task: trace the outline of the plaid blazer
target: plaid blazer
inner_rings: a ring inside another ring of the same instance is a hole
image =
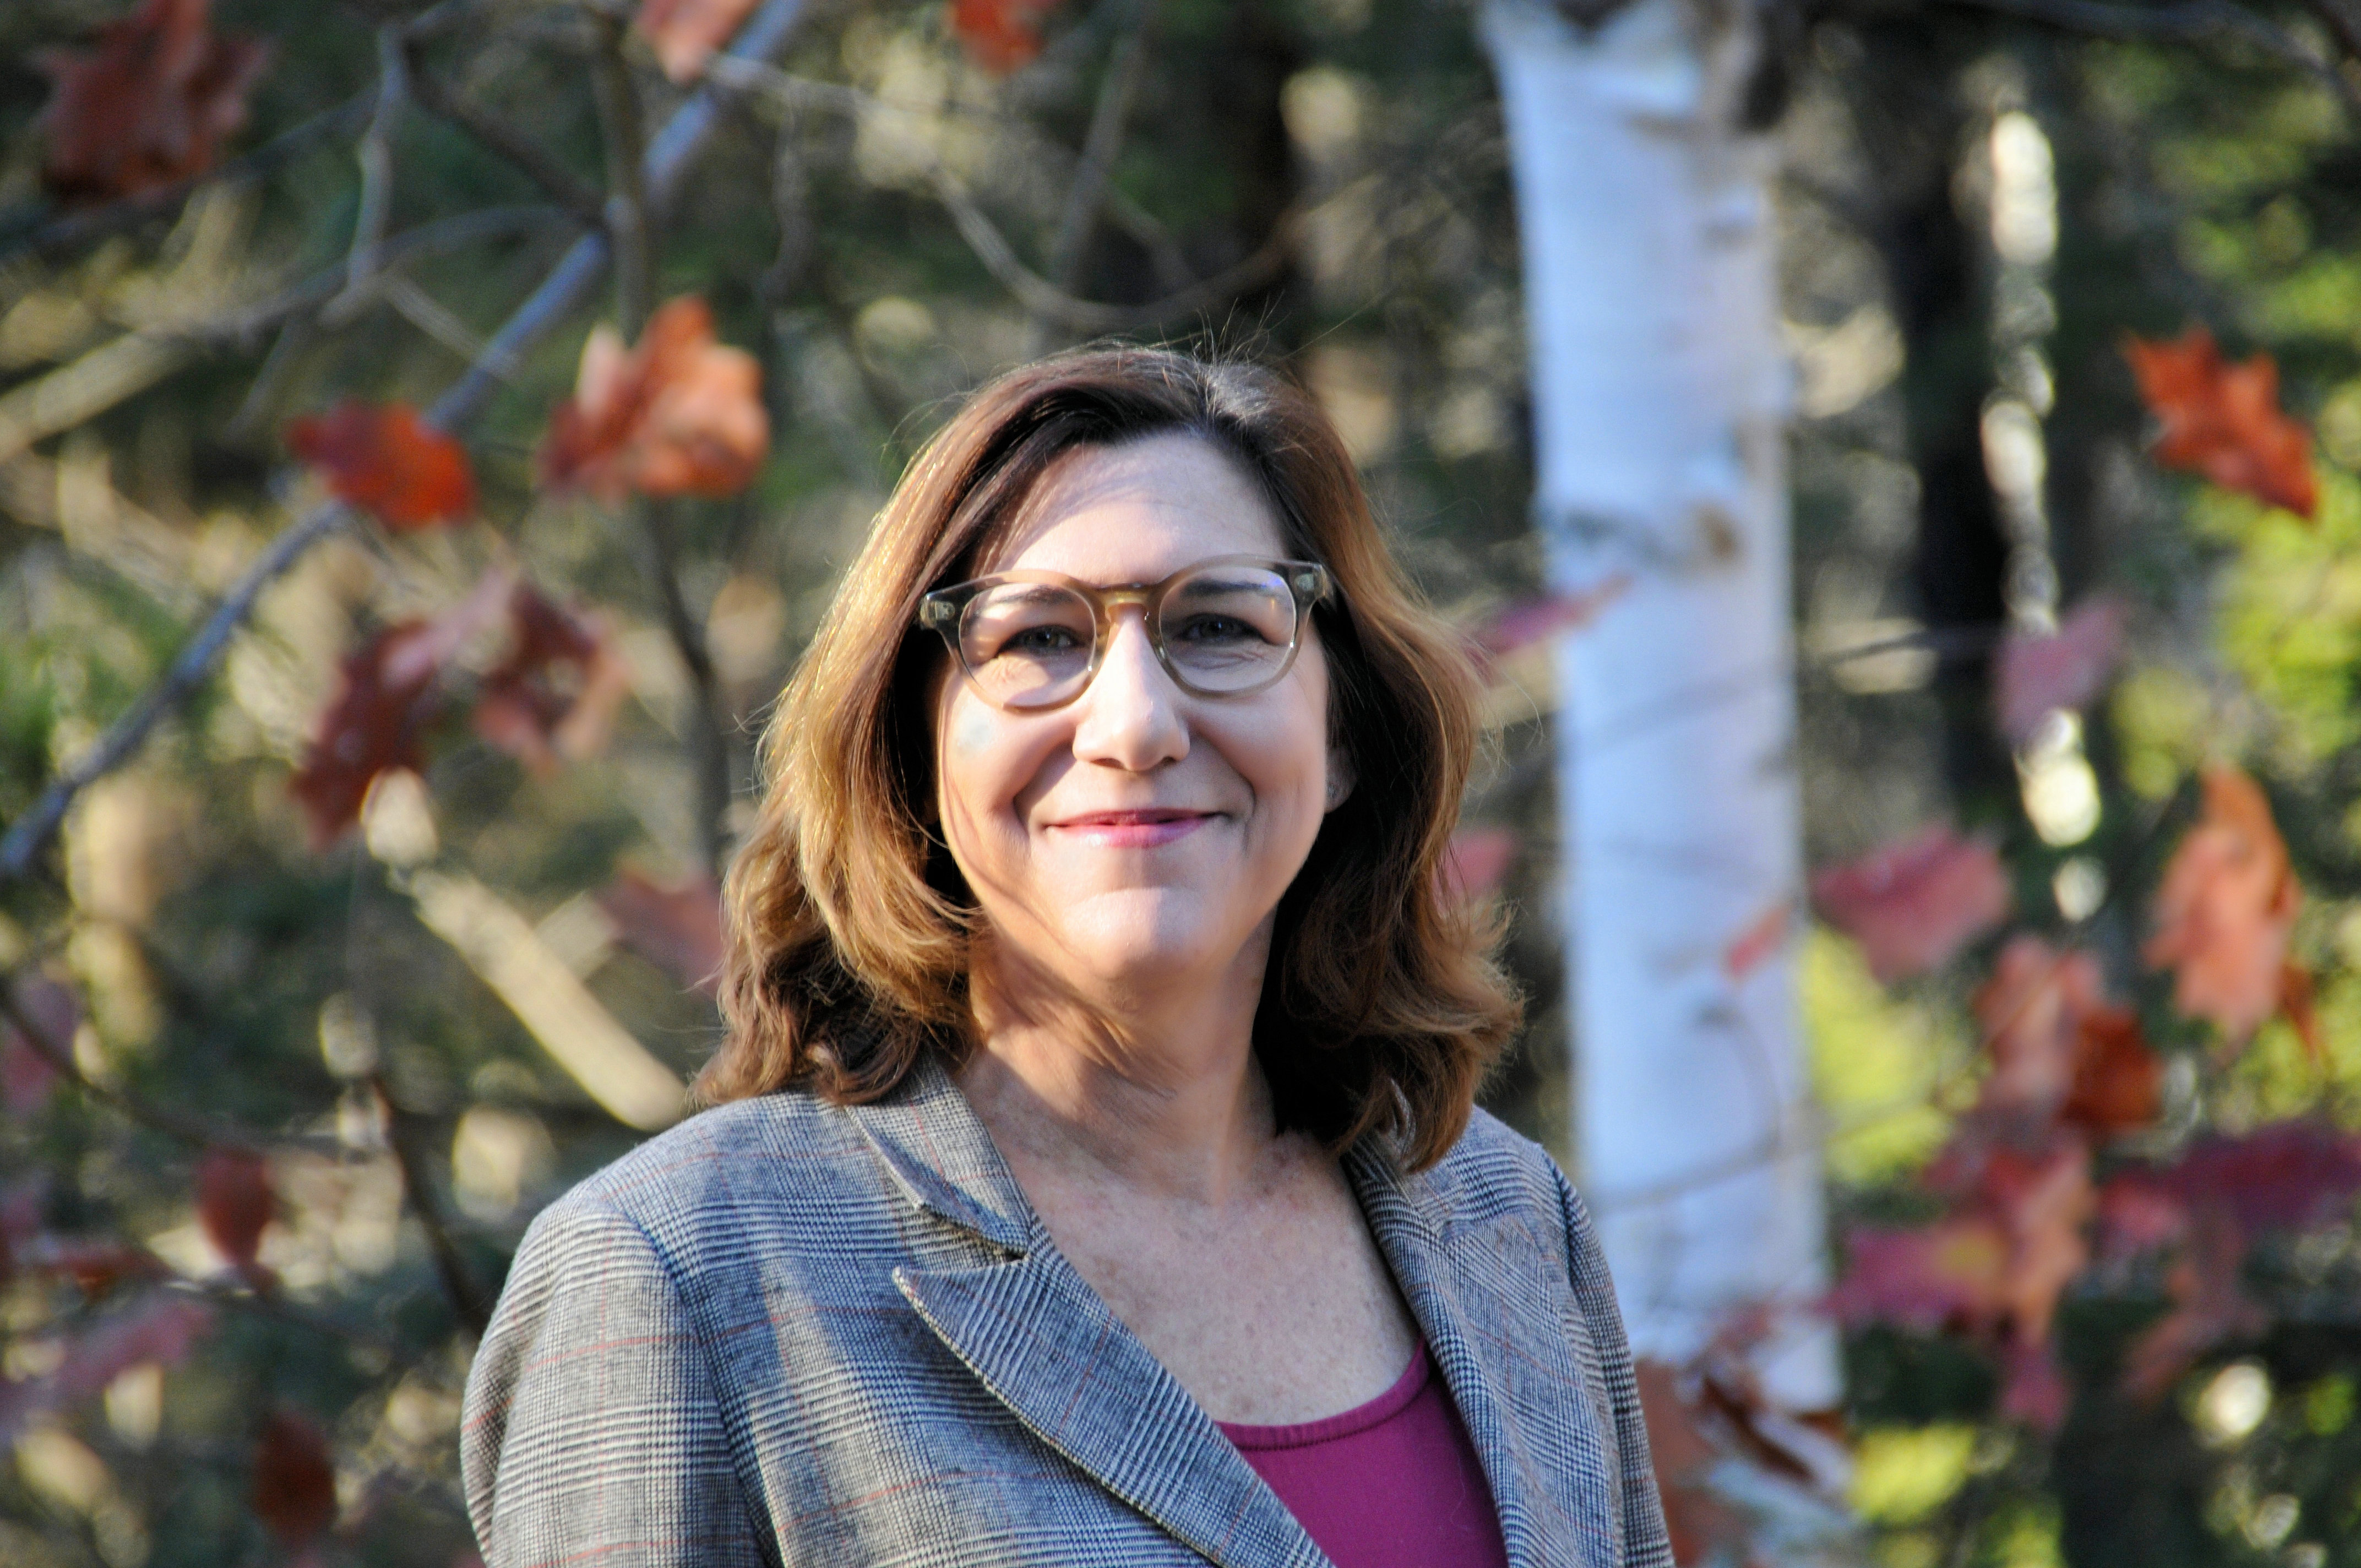
[[[467,1498],[488,1568],[754,1568],[758,1565],[1214,1564],[1324,1568],[1327,1559],[1203,1411],[1061,1256],[954,1081],[929,1063],[884,1102],[843,1110],[796,1092],[735,1102],[700,1113],[586,1180],[539,1216],[526,1235],[468,1380],[461,1442]],[[1375,1237],[1446,1382],[1489,1479],[1510,1561],[1519,1568],[1671,1568],[1630,1355],[1591,1219],[1548,1155],[1480,1111],[1452,1153],[1429,1171],[1406,1176],[1373,1148],[1349,1150],[1344,1164]]]

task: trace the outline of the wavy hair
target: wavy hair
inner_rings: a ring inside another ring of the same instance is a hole
[[[762,744],[766,793],[725,884],[724,1043],[695,1086],[708,1104],[795,1087],[848,1104],[888,1095],[930,1050],[955,1065],[972,1047],[966,975],[978,913],[932,824],[932,732],[927,694],[945,652],[913,623],[923,594],[968,575],[1049,465],[1067,451],[1184,432],[1215,444],[1257,480],[1272,507],[1288,555],[1325,564],[1339,591],[1313,613],[1331,674],[1331,723],[1357,783],[1324,824],[1279,906],[1253,1039],[1280,1120],[1339,1149],[1374,1132],[1413,1170],[1440,1159],[1465,1130],[1479,1084],[1520,1023],[1521,1003],[1495,960],[1499,921],[1458,899],[1442,872],[1476,742],[1474,673],[1459,639],[1422,603],[1389,555],[1343,444],[1315,400],[1269,369],[1149,349],[1116,347],[1071,352],[1010,371],[976,391],[914,460],[874,523],[780,702]]]

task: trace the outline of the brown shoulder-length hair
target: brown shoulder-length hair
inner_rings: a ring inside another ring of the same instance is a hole
[[[1051,462],[1066,452],[1178,431],[1215,443],[1257,480],[1272,505],[1288,555],[1323,563],[1338,589],[1313,618],[1330,668],[1333,733],[1351,759],[1356,786],[1325,821],[1279,908],[1254,1039],[1282,1124],[1304,1129],[1336,1149],[1377,1131],[1411,1169],[1437,1161],[1464,1132],[1481,1080],[1520,1022],[1520,1001],[1491,957],[1498,923],[1461,903],[1440,872],[1476,743],[1473,674],[1459,640],[1422,604],[1389,557],[1344,445],[1315,401],[1268,369],[1120,346],[1070,353],[1008,372],[977,391],[915,459],[873,527],[783,697],[763,742],[767,794],[726,884],[727,948],[720,995],[728,1037],[696,1085],[707,1103],[802,1086],[841,1104],[873,1101],[892,1091],[929,1050],[955,1063],[971,1047],[966,970],[977,911],[933,824],[931,684],[946,653],[914,620],[925,592],[967,576]]]

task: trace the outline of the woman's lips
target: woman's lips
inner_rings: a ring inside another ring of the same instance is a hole
[[[1214,819],[1218,814],[1159,809],[1093,813],[1051,823],[1052,830],[1078,838],[1081,841],[1101,847],[1134,849],[1152,848],[1176,841]]]

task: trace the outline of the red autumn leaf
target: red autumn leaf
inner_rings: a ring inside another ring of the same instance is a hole
[[[528,584],[518,583],[507,606],[512,636],[510,652],[480,683],[472,722],[479,737],[545,773],[562,759],[577,760],[594,753],[604,745],[615,713],[630,686],[628,671],[596,625],[545,598]]]
[[[643,0],[634,20],[634,27],[648,40],[665,75],[675,83],[685,83],[700,75],[709,56],[727,42],[753,7],[756,0]]]
[[[251,1149],[217,1146],[206,1151],[198,1163],[195,1178],[198,1219],[207,1238],[219,1252],[242,1272],[255,1266],[263,1233],[274,1216],[276,1201],[265,1159]]]
[[[2313,976],[2309,969],[2291,960],[2282,966],[2279,1008],[2298,1035],[2312,1065],[2324,1069],[2327,1064],[2325,1031],[2317,1013]]]
[[[650,320],[638,345],[626,352],[614,330],[602,325],[592,332],[584,346],[575,396],[555,409],[540,455],[544,479],[554,487],[581,488],[612,503],[631,491],[652,497],[736,495],[751,482],[768,451],[768,417],[759,395],[760,369],[752,355],[714,342],[711,313],[701,299],[685,295],[667,303]]]
[[[2202,1138],[2156,1179],[2160,1189],[2191,1209],[2209,1201],[2223,1204],[2246,1233],[2300,1229],[2320,1223],[2361,1194],[2361,1138],[2305,1120],[2272,1124],[2240,1137]]]
[[[373,405],[347,400],[325,415],[297,418],[286,429],[287,444],[299,457],[323,470],[335,495],[370,512],[390,530],[416,531],[472,514],[477,505],[476,487],[467,453],[456,440],[425,423],[413,408],[404,403]]]
[[[977,64],[993,72],[1007,72],[1034,60],[1042,48],[1041,25],[1058,0],[950,0],[948,14],[950,29]]]
[[[1480,669],[1488,676],[1507,656],[1534,643],[1546,641],[1587,625],[1631,588],[1634,581],[1629,574],[1615,574],[1586,590],[1513,603],[1497,611],[1468,635],[1468,643]]]
[[[2199,824],[2180,841],[2156,896],[2157,929],[2143,949],[2148,965],[2175,970],[2174,1004],[2183,1014],[2213,1020],[2230,1039],[2242,1041],[2282,1003],[2290,937],[2302,897],[2268,801],[2257,784],[2235,767],[2209,768],[2203,777],[2203,811]]]
[[[1812,898],[1825,919],[1860,943],[1872,974],[1885,983],[1939,967],[1964,945],[1994,927],[2005,916],[2011,901],[2007,877],[1992,846],[1981,838],[1962,839],[1948,826],[1938,824],[1856,861],[1821,871],[1811,879]]]
[[[2020,936],[2009,940],[1971,1003],[1994,1065],[1978,1097],[1982,1110],[2037,1122],[2053,1117],[2103,1137],[2145,1125],[2153,1121],[2160,1106],[2161,1064],[2147,1047],[2133,1011],[2105,1002],[2097,961],[2085,952],[2058,953],[2037,937]]]
[[[209,0],[141,0],[129,14],[100,28],[94,50],[53,49],[35,60],[52,78],[54,92],[41,116],[49,140],[41,177],[46,187],[62,201],[89,202],[133,195],[202,175],[214,165],[221,143],[247,119],[245,95],[269,62],[270,49],[262,41],[217,36],[208,27]]]
[[[1521,854],[1521,838],[1511,830],[1497,827],[1465,828],[1453,835],[1440,872],[1446,897],[1455,901],[1478,901],[1496,893]]]
[[[2106,1007],[2087,1015],[2081,1021],[2072,1089],[2059,1111],[2061,1120],[2103,1137],[2147,1127],[2156,1121],[2162,1105],[2163,1064],[2145,1042],[2136,1013],[2125,1007]]]
[[[2142,400],[2163,426],[2151,453],[2161,466],[2197,472],[2223,488],[2238,490],[2311,520],[2316,510],[2319,486],[2310,460],[2310,432],[2279,410],[2277,366],[2268,355],[2258,353],[2241,365],[2225,363],[2209,330],[2194,325],[2174,342],[2152,342],[2129,336],[2123,349],[2135,375]]]
[[[2241,1279],[2247,1243],[2233,1216],[2223,1206],[2208,1204],[2197,1212],[2189,1231],[2187,1245],[2167,1272],[2166,1282],[2174,1307],[2134,1341],[2124,1356],[2123,1387],[2136,1398],[2152,1399],[2163,1394],[2197,1358],[2224,1342],[2257,1333],[2268,1326],[2268,1315],[2246,1295]]]
[[[213,1313],[205,1305],[181,1296],[157,1294],[131,1310],[110,1317],[68,1342],[57,1367],[44,1377],[0,1385],[0,1442],[12,1438],[35,1418],[94,1398],[127,1368],[148,1363],[177,1364],[214,1324]]]
[[[423,768],[423,732],[438,709],[440,677],[462,647],[504,611],[515,582],[507,573],[490,573],[459,607],[432,620],[411,620],[385,629],[343,662],[339,688],[323,713],[291,784],[291,791],[308,814],[314,848],[324,848],[357,820],[370,784],[380,773],[400,769],[420,771]]]
[[[597,897],[598,904],[614,924],[620,941],[685,987],[711,991],[715,988],[723,956],[723,935],[719,894],[709,878],[699,875],[664,884],[627,867]]]
[[[298,1413],[282,1409],[272,1413],[264,1422],[254,1453],[251,1506],[256,1516],[289,1551],[298,1550],[324,1532],[334,1522],[336,1512],[335,1475],[326,1435],[316,1423]]]
[[[0,1024],[0,1092],[12,1114],[27,1115],[44,1107],[62,1076],[58,1061],[72,1058],[72,1042],[82,1016],[79,1002],[71,989],[39,973],[30,973],[14,982],[10,993],[15,1012],[41,1038],[28,1039],[13,1019]]]
[[[2005,1419],[2017,1420],[2043,1433],[2053,1435],[2064,1425],[2071,1395],[2051,1342],[2046,1339],[2038,1342],[2008,1342],[2001,1350],[2002,1387],[1999,1401],[2000,1414]]]
[[[1721,964],[1724,974],[1732,981],[1741,980],[1784,947],[1795,917],[1795,900],[1782,897],[1764,908],[1724,945]]]
[[[2004,1226],[1989,1216],[1970,1214],[1916,1228],[1855,1226],[1845,1234],[1849,1266],[1825,1302],[1831,1314],[1849,1325],[1883,1322],[1929,1332],[1947,1327],[1974,1328],[1990,1321],[1999,1310],[2010,1245]]]
[[[1708,1435],[1699,1415],[1681,1395],[1678,1372],[1662,1361],[1642,1357],[1634,1367],[1653,1467],[1675,1563],[1700,1563],[1743,1538],[1745,1522],[1714,1494],[1709,1484],[1712,1470],[1724,1459],[1723,1450]]]
[[[2084,709],[2103,692],[2121,652],[2126,613],[2121,601],[2102,596],[2086,601],[2063,619],[2054,632],[2044,636],[2009,635],[2001,644],[1994,664],[1995,707],[2000,731],[2014,743],[2021,746],[2032,739],[2049,711]]]

